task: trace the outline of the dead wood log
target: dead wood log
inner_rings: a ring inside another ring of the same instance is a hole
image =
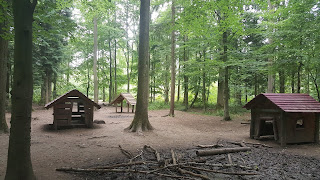
[[[221,144],[205,145],[199,145],[201,144],[197,145],[197,147],[202,148],[214,148],[223,147],[223,145]]]
[[[144,149],[149,152],[154,153],[158,163],[159,162],[161,161],[160,154],[157,150],[151,147],[151,146],[146,145],[145,144]]]
[[[219,164],[203,163],[193,162],[190,162],[182,164],[183,166],[184,164],[193,165],[205,166],[214,167],[224,167],[222,168],[231,167],[237,167],[248,170],[254,170],[254,168],[246,166],[235,164]]]
[[[178,171],[182,174],[186,174],[196,177],[201,178],[206,180],[210,180],[210,178],[204,175],[191,172],[192,171],[183,170],[185,169],[178,168]]]
[[[220,154],[233,153],[238,152],[242,152],[249,151],[252,149],[248,147],[237,147],[235,148],[227,148],[219,149],[203,150],[197,150],[196,153],[198,156],[208,156]]]
[[[176,160],[174,151],[171,149],[171,153],[173,165],[176,165],[177,164],[177,160]]]
[[[270,148],[274,148],[273,147],[265,144],[259,143],[243,142],[246,144],[254,145],[259,146]]]
[[[120,144],[119,146],[120,150],[124,155],[130,159],[134,158],[133,157],[132,153],[131,153],[128,151],[122,148]]]
[[[140,165],[149,163],[150,162],[140,161],[135,161],[137,162],[132,162],[126,163],[116,164],[108,166],[102,166],[94,167],[91,169],[111,169],[119,167],[125,167],[129,166]]]
[[[245,172],[229,172],[214,170],[209,169],[201,168],[190,166],[183,166],[181,167],[193,169],[195,170],[202,171],[217,173],[223,174],[236,175],[258,175],[257,173]]]

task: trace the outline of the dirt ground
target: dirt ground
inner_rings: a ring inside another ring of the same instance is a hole
[[[107,124],[94,124],[94,128],[90,129],[85,128],[71,129],[66,129],[55,131],[50,129],[48,124],[52,124],[53,119],[52,110],[45,110],[41,108],[34,108],[32,115],[32,132],[31,149],[33,168],[38,180],[77,179],[77,175],[73,174],[55,171],[56,168],[65,167],[89,167],[96,164],[107,164],[125,156],[119,151],[119,145],[128,150],[135,153],[145,145],[149,145],[159,150],[173,149],[181,149],[193,147],[199,144],[215,144],[218,140],[233,141],[260,142],[249,138],[249,125],[240,123],[249,120],[249,114],[241,116],[234,117],[232,121],[221,121],[221,117],[202,115],[187,112],[175,111],[176,117],[162,117],[168,114],[169,110],[163,110],[149,111],[149,119],[152,125],[155,129],[151,132],[146,132],[142,134],[130,133],[124,130],[132,121],[134,114],[130,113],[116,113],[114,107],[103,107],[95,112],[94,117],[95,120],[103,120]],[[320,146],[315,144],[289,145],[283,149],[278,144],[272,141],[263,141],[263,143],[272,146],[274,151],[309,158],[320,159]],[[4,179],[7,156],[7,151],[9,134],[0,134],[0,143],[2,148],[0,148],[0,179]],[[10,114],[7,114],[8,124],[10,119]]]

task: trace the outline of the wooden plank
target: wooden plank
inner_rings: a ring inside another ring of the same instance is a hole
[[[253,139],[254,137],[255,126],[255,122],[256,118],[255,120],[256,116],[256,109],[251,109],[251,114],[250,129],[250,138]]]
[[[280,123],[281,133],[280,142],[282,147],[286,146],[286,129],[287,131],[286,122],[286,113],[284,112],[281,113]]]
[[[320,113],[315,113],[315,136],[314,134],[315,139],[315,143],[317,143],[318,145],[319,141],[319,125],[320,117]]]

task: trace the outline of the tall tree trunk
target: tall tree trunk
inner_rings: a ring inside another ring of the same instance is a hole
[[[51,99],[51,92],[52,84],[51,86],[52,78],[52,74],[51,70],[46,70],[45,83],[46,84],[45,87],[46,88],[45,91],[46,89],[45,94],[45,104],[49,103]]]
[[[174,116],[175,100],[175,85],[176,67],[175,50],[175,30],[172,30],[171,37],[171,84],[170,91],[171,89],[170,105],[170,109],[169,116]],[[174,0],[172,0],[172,25],[173,29],[175,25],[175,7]]]
[[[202,96],[203,108],[205,112],[207,109],[206,89],[206,67],[205,69],[206,64],[205,66],[206,60],[206,49],[204,49],[203,52],[203,63],[204,61],[203,66],[202,81],[203,88],[202,86]]]
[[[2,16],[4,16],[4,20],[0,23],[0,133],[3,132],[7,133],[8,131],[8,126],[6,120],[5,114],[6,110],[6,97],[7,93],[6,92],[6,88],[8,84],[7,80],[8,74],[7,76],[8,56],[8,40],[3,37],[6,37],[7,33],[4,29],[6,28],[7,24],[7,19],[8,15],[6,12],[7,4],[8,6],[7,1],[3,1],[4,4],[0,4],[0,8],[1,12],[5,12]]]
[[[300,93],[301,91],[301,76],[302,62],[299,62],[298,70],[297,79],[297,93]]]
[[[129,39],[128,35],[129,29],[129,22],[128,24],[129,16],[129,1],[127,0],[126,3],[126,44],[127,52],[126,59],[127,69],[126,67],[127,73],[127,91],[129,94],[130,90],[130,76],[129,67],[130,69],[129,64],[130,59],[129,57],[130,53],[129,52]]]
[[[89,64],[88,59],[87,62],[87,87],[86,94],[88,98],[89,96],[90,82],[90,77]]]
[[[271,57],[269,58],[268,59],[269,64],[268,75],[268,80],[267,93],[273,93],[274,91],[274,75],[272,71],[273,62],[273,58]],[[270,1],[271,0],[268,0],[268,9],[270,13],[273,9],[273,7]],[[272,44],[272,39],[273,38],[269,37],[269,44]]]
[[[285,93],[285,75],[283,70],[280,70],[279,73],[279,79],[280,87],[279,85],[280,89],[280,93]]]
[[[177,87],[178,88],[177,91],[177,101],[181,100],[180,99],[180,90],[181,82],[180,78],[178,78],[178,84]],[[180,76],[181,69],[180,68],[180,63],[179,61],[178,72],[178,77]]]
[[[190,108],[193,108],[194,104],[196,101],[198,97],[200,86],[201,79],[199,78],[196,89],[195,95],[193,101],[191,103]]]
[[[140,0],[140,20],[139,43],[139,51],[138,74],[138,82],[137,103],[136,110],[134,118],[131,124],[128,129],[133,132],[140,131],[152,130],[153,129],[149,121],[148,116],[148,99],[149,91],[148,93],[149,87],[149,48],[149,33],[150,11],[150,0]]]
[[[183,58],[185,63],[184,66],[184,101],[186,111],[189,107],[187,106],[189,105],[188,100],[189,102],[188,95],[188,76],[186,75],[187,69],[186,63],[188,60],[186,49],[185,44],[186,46],[187,37],[185,34],[184,39],[184,43]]]
[[[56,99],[57,95],[57,86],[56,88],[57,84],[57,75],[55,72],[53,75],[53,85],[52,98],[55,99]]]
[[[114,97],[118,96],[117,95],[117,42],[115,38],[114,43],[115,43],[114,46]]]
[[[217,108],[219,109],[223,108],[224,104],[223,96],[225,95],[223,95],[224,89],[224,72],[223,68],[220,67],[219,70],[218,85],[217,100]]]
[[[229,78],[229,68],[226,64],[224,75],[224,117],[223,119],[227,121],[230,120],[231,120],[229,112],[229,98],[230,94],[229,89],[229,82],[228,84]],[[227,44],[227,40],[228,36],[227,32],[224,32],[223,34],[223,38],[222,42],[223,46],[223,61],[226,63],[228,60],[227,51],[228,49]]]
[[[93,68],[94,84],[94,102],[97,103],[98,103],[98,84],[97,67],[97,56],[98,46],[98,42],[97,38],[98,40],[97,23],[97,17],[94,17],[93,21],[94,23],[94,32],[93,30],[94,38],[94,47],[93,52],[94,50],[93,55]]]
[[[14,44],[14,68],[12,94],[12,109],[11,124],[9,142],[7,165],[7,169],[5,179],[8,180],[21,180],[19,179],[31,180],[35,179],[32,166],[30,150],[31,142],[30,144],[31,136],[31,114],[32,108],[33,86],[32,57],[32,30],[33,14],[37,1],[23,0],[13,0],[14,29],[15,33]]]
[[[168,74],[169,70],[168,63],[168,55],[166,55],[166,63],[165,68],[166,66],[165,77],[165,103],[168,104],[169,100],[169,78]]]
[[[292,71],[291,78],[291,89],[292,93],[295,93],[295,73],[296,72]]]
[[[111,103],[113,95],[112,94],[113,85],[112,78],[112,58],[111,43],[111,39],[109,39],[109,103]],[[110,33],[109,34],[110,36]]]

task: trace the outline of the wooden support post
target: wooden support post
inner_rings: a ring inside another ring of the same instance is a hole
[[[256,114],[256,110],[255,109],[251,109],[251,116],[250,131],[250,138],[253,139],[254,138],[255,126]]]
[[[286,113],[283,111],[281,114],[280,123],[281,133],[280,142],[282,147],[285,146],[286,146],[286,137],[287,133],[286,132],[287,129],[286,124],[287,126],[286,119]]]
[[[318,145],[319,141],[319,125],[320,117],[320,113],[315,113],[315,132],[314,139],[315,143],[317,143]]]
[[[117,105],[119,104],[115,103],[116,107],[116,114],[117,112],[117,108],[118,106]]]
[[[121,114],[123,111],[123,101],[121,101]]]
[[[128,113],[129,111],[130,106],[128,102],[127,103]]]
[[[134,113],[134,105],[132,105],[132,113]]]

